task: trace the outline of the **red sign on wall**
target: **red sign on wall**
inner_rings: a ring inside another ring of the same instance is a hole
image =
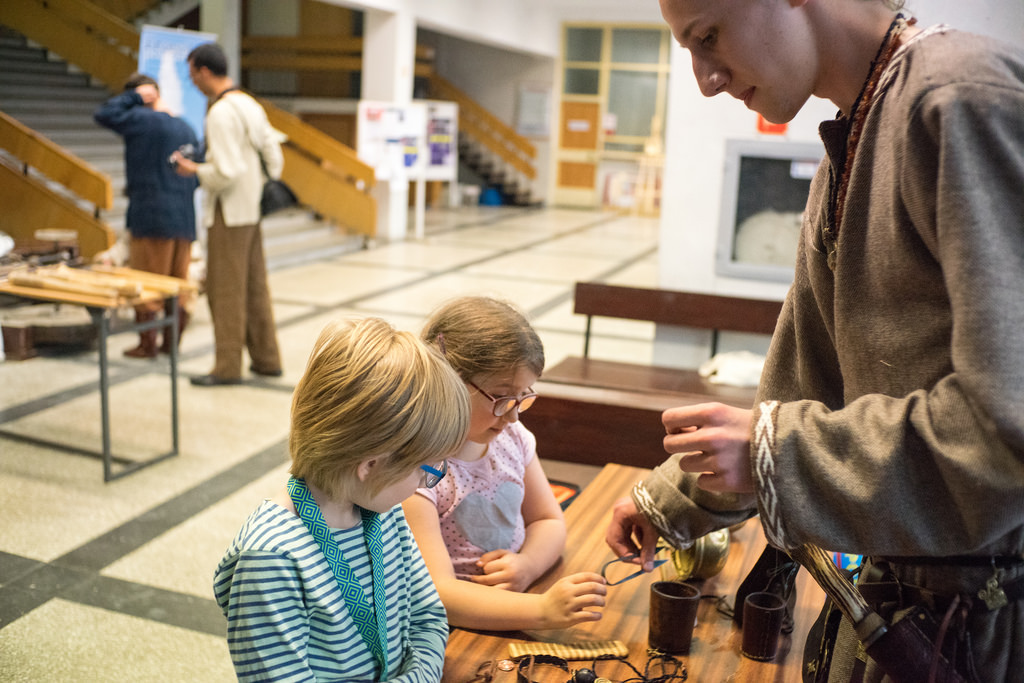
[[[764,119],[762,115],[758,114],[757,127],[758,132],[766,134],[783,135],[787,130],[787,123],[775,124]]]

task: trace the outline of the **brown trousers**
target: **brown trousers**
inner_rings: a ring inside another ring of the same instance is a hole
[[[208,231],[206,291],[213,323],[215,344],[215,363],[211,374],[221,379],[232,379],[241,377],[242,348],[247,348],[254,367],[265,373],[280,371],[281,363],[268,285],[260,224],[227,227],[218,202],[213,224]]]
[[[129,263],[131,268],[161,275],[167,275],[188,280],[191,260],[191,241],[184,239],[177,239],[138,237],[131,237],[129,244]],[[165,307],[159,302],[151,302],[136,308],[141,313],[156,313]],[[190,308],[190,302],[185,300],[187,294],[179,298],[179,305],[185,308]]]

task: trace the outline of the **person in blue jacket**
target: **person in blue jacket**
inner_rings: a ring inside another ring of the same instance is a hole
[[[123,136],[125,143],[126,194],[129,200],[125,225],[130,235],[129,264],[134,269],[187,279],[191,260],[191,246],[196,237],[196,223],[193,195],[198,184],[196,179],[178,176],[169,159],[172,153],[180,149],[196,151],[199,145],[195,132],[186,121],[171,114],[161,100],[157,81],[143,74],[135,73],[127,81],[123,92],[106,101],[94,114],[95,121]],[[124,352],[126,356],[136,358],[155,358],[159,351],[170,352],[172,330],[166,329],[162,345],[158,348],[156,330],[141,331],[139,345]],[[154,320],[160,308],[159,303],[136,307],[136,319],[140,322]],[[187,301],[179,301],[178,340],[189,318]],[[164,305],[169,312],[171,304],[169,300]]]

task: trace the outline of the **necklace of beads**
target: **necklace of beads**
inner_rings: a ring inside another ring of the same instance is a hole
[[[866,119],[871,107],[875,91],[882,75],[900,45],[899,36],[907,26],[912,25],[917,20],[913,19],[908,20],[900,13],[890,25],[871,65],[869,75],[856,99],[850,114],[850,126],[847,138],[845,159],[835,198],[834,229],[837,236],[845,204],[847,191],[851,175],[853,162]]]

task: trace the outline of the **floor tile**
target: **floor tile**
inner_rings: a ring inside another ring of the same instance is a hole
[[[234,680],[234,673],[224,639],[162,624],[152,620],[136,618],[60,600],[52,600],[2,630],[3,647],[0,653],[0,681],[35,683],[41,681],[123,681],[144,682],[187,681],[199,683]]]
[[[283,463],[272,471],[228,497],[154,539],[149,543],[120,559],[103,570],[103,575],[213,600],[212,586],[214,570],[239,529],[249,515],[262,501],[283,489],[288,477],[288,463]]]
[[[529,316],[544,343],[548,368],[569,355],[581,355],[585,318],[572,312],[573,283],[591,278],[646,287],[657,285],[657,221],[614,212],[477,206],[426,212],[426,238],[389,244],[371,244],[368,249],[278,269],[268,276],[285,373],[277,379],[251,375],[243,355],[243,385],[211,388],[192,387],[188,377],[209,372],[213,361],[213,332],[206,297],[197,298],[181,348],[178,383],[180,454],[107,484],[102,477],[98,354],[95,349],[41,356],[29,361],[0,363],[0,549],[0,681],[219,680],[233,680],[220,611],[212,599],[211,583],[216,564],[251,509],[283,484],[288,466],[287,441],[291,395],[320,331],[329,321],[344,317],[380,316],[400,329],[419,334],[428,313],[448,299],[469,294],[491,295],[512,302]],[[109,343],[111,428],[114,454],[130,459],[146,458],[170,447],[170,359],[136,360],[121,355],[139,340],[135,332],[113,335]],[[653,324],[631,321],[595,319],[591,352],[595,357],[649,361],[653,346]],[[550,477],[586,485],[599,469],[544,459]],[[119,317],[131,322],[134,313],[126,308]]]

